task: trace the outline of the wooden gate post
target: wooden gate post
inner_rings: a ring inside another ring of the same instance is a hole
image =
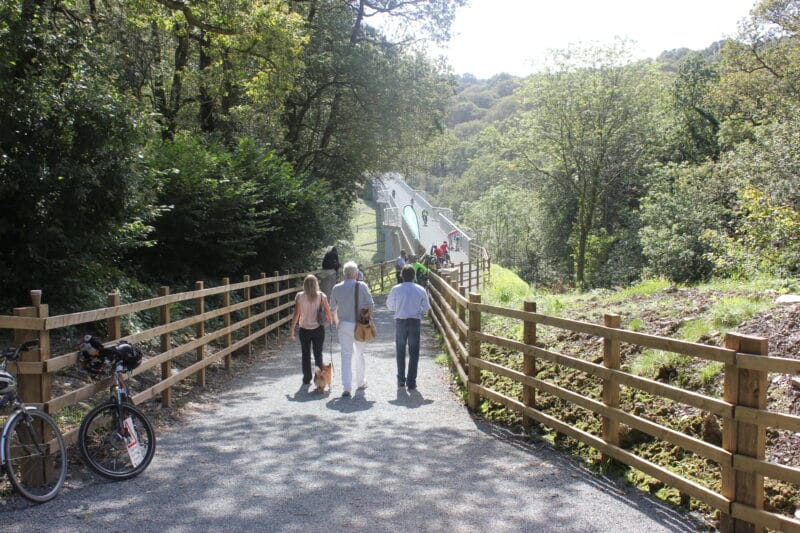
[[[252,315],[252,310],[250,305],[245,306],[245,320],[247,321],[247,325],[245,327],[245,335],[248,339],[252,333],[252,329],[251,324],[249,321]],[[251,288],[246,286],[243,290],[243,299],[248,302],[251,298]],[[252,343],[248,341],[247,346],[247,354],[248,356],[252,355]],[[242,277],[244,282],[250,282],[250,276],[246,274]]]
[[[115,316],[107,319],[107,332],[109,337],[113,340],[118,340],[122,336],[121,329],[121,316]],[[107,296],[107,303],[109,307],[116,307],[120,305],[120,295],[118,291],[113,293],[109,293]]]
[[[40,369],[39,372],[29,374],[21,372],[17,375],[20,398],[25,402],[46,404],[51,398],[51,384],[50,375],[44,372],[44,362],[50,357],[50,338],[49,333],[42,324],[39,330],[14,330],[14,343],[17,345],[37,338],[39,344],[37,349],[26,352],[20,353],[20,363],[26,363],[33,364]],[[13,312],[14,316],[39,318],[44,319],[49,316],[49,305],[41,303],[42,295],[42,290],[30,290],[31,307],[14,308]]]
[[[480,359],[481,351],[481,343],[476,334],[481,332],[481,313],[473,308],[473,304],[481,304],[481,295],[476,293],[470,293],[469,298],[470,303],[469,316],[469,344],[468,375],[469,381],[467,385],[468,391],[468,405],[473,411],[476,410],[480,402],[480,395],[475,387],[481,384],[481,371],[478,366],[472,363],[473,359]]]
[[[232,318],[229,309],[231,301],[230,288],[222,294],[222,302],[223,308],[227,310],[223,316],[223,324],[225,329],[227,330],[223,337],[223,345],[227,350],[232,344],[232,335],[230,331],[231,322]],[[232,368],[232,354],[228,353],[225,357],[224,367],[229,372]],[[226,277],[222,279],[222,283],[225,287],[230,285],[230,278]]]
[[[606,368],[620,370],[620,341],[604,337],[603,342],[603,364]],[[618,408],[620,401],[620,385],[617,377],[612,377],[603,380],[602,401],[607,407]],[[602,416],[602,438],[606,443],[618,446],[620,442],[619,425],[618,420]],[[604,314],[604,325],[609,328],[621,328],[621,317],[617,314]]]
[[[162,354],[171,349],[171,336],[168,331],[160,336],[160,346]],[[160,321],[162,325],[170,324],[170,304],[165,304],[160,307]],[[161,394],[161,407],[169,407],[171,404],[171,387],[166,387]],[[164,380],[171,378],[171,360],[166,360],[161,365],[161,379]],[[168,296],[170,292],[169,286],[162,286],[159,290],[159,296]]]
[[[200,296],[195,299],[195,312],[197,316],[202,316],[205,311],[204,296]],[[202,387],[206,387],[206,369],[203,365],[196,374],[197,384]],[[196,339],[202,339],[205,335],[205,321],[201,320],[196,325]],[[204,352],[205,344],[200,344],[196,350],[196,361],[199,362],[204,359]],[[204,281],[197,281],[195,284],[195,291],[204,291]]]
[[[526,345],[533,346],[536,344],[537,336],[536,322],[525,320],[523,326],[523,341]],[[522,398],[525,405],[532,408],[536,408],[535,388],[524,384]],[[532,354],[524,353],[524,372],[526,376],[536,376],[536,363],[535,358]],[[523,311],[535,313],[537,309],[537,302],[529,301],[524,301],[523,306]],[[527,429],[533,425],[534,420],[527,415],[523,415],[523,427]]]
[[[740,504],[757,509],[764,509],[764,478],[762,474],[736,470],[736,454],[760,460],[765,458],[766,426],[727,419],[723,419],[723,448],[734,454],[731,465],[722,465],[722,495],[731,500],[733,505]],[[736,406],[741,406],[764,410],[766,406],[767,377],[765,371],[741,368],[736,365],[725,365],[723,400]],[[739,353],[768,356],[768,339],[732,333],[727,333],[724,346]],[[720,521],[720,532],[725,533],[763,533],[764,528],[721,512]]]

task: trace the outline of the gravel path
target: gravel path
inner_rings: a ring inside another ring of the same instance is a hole
[[[342,388],[337,373],[332,393],[316,394],[301,387],[299,345],[286,341],[278,355],[254,366],[251,375],[237,377],[213,404],[196,407],[183,421],[159,433],[157,454],[148,470],[132,481],[113,483],[94,477],[66,488],[55,500],[38,507],[15,501],[0,510],[0,530],[17,532],[56,531],[320,531],[508,531],[631,532],[692,531],[696,526],[687,518],[620,483],[591,475],[544,443],[530,444],[471,416],[448,386],[448,370],[433,362],[438,351],[432,326],[424,326],[418,390],[411,393],[395,388],[394,324],[381,298],[377,298],[379,338],[371,344],[367,356],[368,388],[351,398],[340,398]],[[335,369],[340,366],[334,337]],[[330,358],[330,343],[326,340],[326,360]]]

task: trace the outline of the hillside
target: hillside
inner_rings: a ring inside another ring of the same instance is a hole
[[[604,313],[620,314],[623,329],[721,346],[728,331],[769,338],[769,356],[800,359],[800,304],[783,304],[776,301],[781,294],[798,291],[798,281],[720,282],[695,286],[677,286],[661,280],[646,281],[626,289],[564,294],[531,292],[525,283],[504,268],[493,268],[493,286],[485,292],[484,301],[513,308],[520,308],[524,298],[536,301],[539,313],[602,324]],[[621,348],[623,369],[638,375],[718,398],[722,396],[722,364],[623,344]],[[629,389],[623,389],[623,405],[626,410],[716,445],[721,445],[721,419],[697,409]],[[623,446],[650,460],[714,489],[718,465],[634,430],[623,431]],[[637,471],[602,462],[597,452],[562,436],[545,432],[544,438],[578,455],[593,467],[622,476],[632,483],[671,503],[687,505],[701,512],[709,511],[700,503],[682,498],[678,491]],[[537,344],[550,350],[598,362],[602,349],[602,339],[588,335],[570,334],[543,327],[537,329]],[[800,415],[800,378],[770,373],[768,394],[769,410]],[[598,397],[599,380],[571,370],[546,364],[539,367],[538,377],[569,388],[588,397]],[[800,466],[800,434],[767,430],[767,459],[780,464]],[[537,406],[549,414],[576,424],[591,432],[599,430],[599,418],[550,396],[537,394]],[[766,479],[767,508],[793,515],[800,507],[797,486]],[[501,405],[486,402],[481,411],[488,418],[521,430],[521,418]],[[483,357],[512,366],[521,362],[518,354],[490,347]],[[486,330],[507,336],[519,336],[519,323],[512,325],[499,319],[484,325]],[[502,378],[490,378],[494,389],[515,395],[520,392]]]

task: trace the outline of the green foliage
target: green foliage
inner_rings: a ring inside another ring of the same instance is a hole
[[[639,188],[651,141],[658,123],[652,103],[659,93],[654,72],[645,65],[630,62],[628,48],[624,42],[604,48],[576,47],[553,54],[553,69],[529,80],[523,90],[524,102],[530,109],[522,114],[512,137],[510,148],[516,153],[520,164],[533,175],[536,183],[550,189],[546,199],[562,212],[568,213],[570,255],[574,262],[575,284],[580,289],[586,288],[600,265],[604,263],[617,229],[629,223],[625,216],[617,218],[615,214],[627,215],[620,207],[628,204]]]
[[[641,217],[643,226],[640,235],[643,251],[648,260],[649,269],[656,275],[665,276],[676,282],[694,282],[707,279],[712,275],[714,265],[709,256],[713,249],[711,243],[702,236],[707,231],[717,231],[723,224],[726,213],[725,204],[728,199],[728,192],[716,177],[713,165],[707,164],[702,166],[670,165],[655,168],[651,178],[650,190],[641,202]]]
[[[712,233],[707,237],[717,245],[717,252],[714,256],[718,273],[738,277],[750,277],[760,274],[776,276],[791,276],[800,272],[800,241],[797,237],[800,233],[800,212],[788,207],[775,205],[764,193],[751,187],[747,187],[739,191],[740,206],[737,212],[740,222],[735,235],[731,237],[720,233]]]
[[[628,365],[628,370],[632,373],[640,376],[667,382],[680,381],[685,380],[687,376],[683,375],[684,367],[688,365],[689,358],[680,354],[659,350],[646,350],[634,358]]]
[[[724,367],[724,364],[719,362],[711,362],[700,368],[699,373],[699,377],[700,383],[703,387],[707,387],[715,382],[720,375]]]
[[[223,144],[209,139],[203,143],[192,137],[180,138],[158,145],[152,155],[152,166],[164,176],[159,202],[169,204],[156,222],[153,237],[157,243],[140,255],[140,261],[154,279],[187,281],[219,278],[240,272],[260,273],[303,266],[309,261],[316,262],[309,252],[319,249],[327,237],[324,228],[329,221],[331,198],[321,182],[304,182],[293,173],[291,166],[283,162],[273,152],[258,146],[253,140],[243,139],[232,151]]]
[[[490,276],[491,280],[482,293],[482,299],[483,303],[495,304],[507,307],[521,307],[521,302],[532,294],[529,285],[512,271],[496,264],[492,264]]]
[[[698,318],[683,322],[678,333],[681,338],[692,342],[696,342],[709,335],[712,331],[712,322],[705,318]]]
[[[3,305],[20,305],[29,289],[43,289],[47,301],[59,309],[85,305],[87,300],[94,302],[93,293],[101,293],[121,277],[122,255],[141,245],[146,238],[153,213],[149,206],[152,181],[137,156],[144,137],[133,102],[115,92],[101,71],[93,70],[90,52],[81,45],[79,30],[68,23],[61,12],[49,10],[45,2],[37,9],[33,3],[6,2],[0,9],[0,19],[7,21],[0,35],[0,290]],[[53,26],[61,26],[63,31],[53,31]]]
[[[634,298],[650,296],[663,291],[671,285],[669,281],[663,278],[651,278],[639,282],[626,287],[619,291],[614,293],[611,297],[611,301],[622,301]]]
[[[754,299],[742,296],[732,296],[721,299],[714,307],[711,313],[713,322],[715,326],[721,329],[729,329],[737,326],[757,313],[763,310],[769,305],[768,301],[761,299]]]

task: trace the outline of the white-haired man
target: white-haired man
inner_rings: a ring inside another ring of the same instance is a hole
[[[334,321],[337,326],[338,335],[341,348],[341,373],[343,389],[342,397],[349,397],[352,393],[352,360],[355,355],[355,375],[359,390],[367,387],[365,373],[365,360],[364,355],[365,343],[356,341],[354,337],[356,321],[356,297],[359,310],[364,309],[374,310],[374,301],[367,285],[363,282],[357,281],[358,267],[354,261],[346,262],[343,268],[344,280],[334,286],[330,300],[330,307],[334,313]]]

